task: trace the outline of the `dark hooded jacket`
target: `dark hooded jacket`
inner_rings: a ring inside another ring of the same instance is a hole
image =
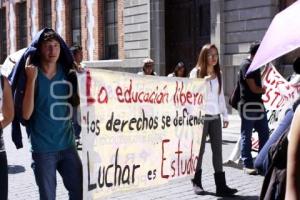
[[[22,136],[20,127],[20,123],[25,126],[27,125],[27,121],[23,119],[22,114],[22,107],[26,84],[25,63],[28,56],[32,56],[32,61],[35,65],[34,57],[38,59],[38,54],[37,50],[39,45],[41,41],[41,37],[44,32],[53,31],[53,30],[49,28],[45,28],[37,33],[29,47],[26,50],[14,68],[9,76],[9,81],[10,81],[14,98],[15,115],[14,119],[12,123],[12,139],[17,149],[21,148],[23,147],[22,140]],[[77,106],[79,103],[79,98],[77,90],[77,79],[76,74],[74,70],[73,59],[72,55],[68,47],[62,38],[57,34],[60,44],[61,49],[60,56],[58,61],[63,67],[66,74],[68,80],[73,86],[73,92],[72,97],[68,100],[73,106]]]

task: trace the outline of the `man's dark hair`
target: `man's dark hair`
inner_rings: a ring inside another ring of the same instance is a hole
[[[59,37],[57,33],[52,30],[48,30],[50,31],[46,31],[41,35],[40,39],[41,43],[43,41],[55,40],[59,42]]]
[[[253,56],[255,55],[260,45],[260,41],[256,41],[252,43],[251,44],[249,49],[249,53]]]
[[[297,74],[300,74],[300,57],[298,57],[294,60],[293,65],[294,72]]]
[[[72,45],[74,46],[70,47],[70,50],[73,55],[80,51],[82,51],[82,47],[79,45]]]

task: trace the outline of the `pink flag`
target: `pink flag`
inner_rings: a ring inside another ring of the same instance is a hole
[[[257,69],[262,66],[283,55],[299,47],[300,47],[300,1],[298,0],[290,6],[279,13],[275,16],[270,25],[266,33],[265,34],[260,46],[247,72],[248,73]]]

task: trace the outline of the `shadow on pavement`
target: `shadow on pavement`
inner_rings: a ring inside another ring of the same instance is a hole
[[[223,166],[226,167],[230,167],[238,169],[243,169],[243,165],[241,160],[240,159],[238,163],[237,163],[231,160],[226,160],[228,161],[223,162]]]
[[[227,197],[217,197],[216,194],[217,193],[209,192],[205,191],[205,195],[207,195],[216,196],[216,199],[221,200],[259,200],[259,196],[246,196],[238,195]]]
[[[229,144],[234,144],[238,141],[234,140],[224,140],[223,138],[222,143],[223,145],[226,144],[224,145]]]
[[[235,195],[237,196],[229,197],[221,197],[216,199],[221,200],[234,200],[232,199],[237,200],[258,200],[259,198],[259,196],[245,196]]]
[[[224,140],[223,138],[222,143],[222,145],[230,144],[234,144],[238,141],[234,140]],[[205,141],[207,142],[205,143],[210,143],[210,139],[209,139]]]
[[[206,196],[204,195],[216,196],[216,193],[207,191],[204,191],[204,194],[200,195],[197,196]]]
[[[8,173],[11,174],[15,174],[25,172],[25,168],[23,166],[17,165],[8,165]]]

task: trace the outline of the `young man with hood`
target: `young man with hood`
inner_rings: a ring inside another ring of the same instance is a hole
[[[44,29],[39,34],[38,40],[34,42],[36,49],[27,56],[24,71],[26,81],[22,103],[22,117],[26,122],[26,130],[30,138],[33,162],[32,166],[37,184],[39,188],[40,199],[49,199],[54,200],[56,197],[56,170],[60,173],[71,200],[78,200],[82,199],[82,164],[75,147],[74,131],[72,127],[71,119],[73,102],[70,101],[69,96],[73,96],[77,89],[75,84],[76,75],[70,75],[72,66],[72,62],[65,62],[71,56],[69,50],[64,49],[66,46],[60,36],[51,29]]]

